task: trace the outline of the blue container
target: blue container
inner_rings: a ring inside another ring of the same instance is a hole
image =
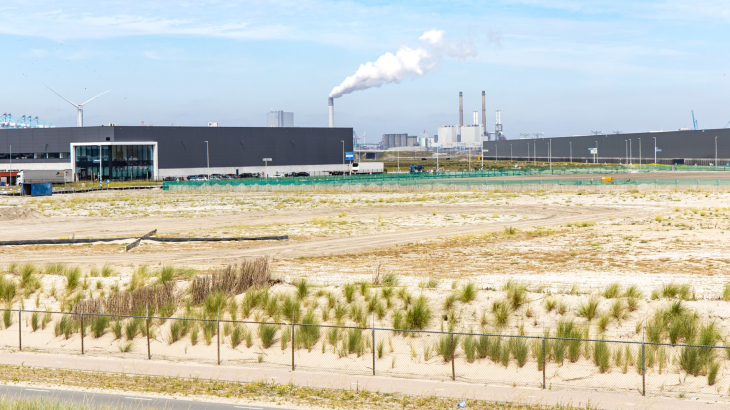
[[[32,184],[31,191],[32,196],[52,196],[52,185],[49,181],[44,183],[36,183]]]

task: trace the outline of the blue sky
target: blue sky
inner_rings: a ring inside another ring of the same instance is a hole
[[[429,29],[445,30],[450,40],[469,42],[477,54],[466,58],[445,58],[425,76],[350,94],[336,100],[336,121],[338,126],[350,126],[373,142],[383,133],[433,134],[439,126],[458,122],[458,91],[464,91],[466,121],[470,123],[471,111],[480,109],[482,89],[487,92],[487,123],[492,125],[494,110],[500,108],[507,138],[518,138],[520,133],[544,132],[546,136],[585,134],[593,130],[628,132],[691,127],[691,109],[705,128],[719,128],[730,120],[730,4],[720,0],[677,1],[607,0],[382,1],[354,2],[315,0],[237,1],[108,0],[36,1],[4,0],[0,5],[0,44],[5,55],[0,66],[0,111],[36,115],[59,126],[75,125],[75,109],[45,89],[46,84],[71,100],[80,102],[109,89],[113,91],[86,106],[85,124],[138,125],[142,121],[156,125],[202,125],[215,120],[223,126],[264,126],[269,109],[294,111],[297,126],[327,126],[327,94],[360,66],[402,46],[419,47],[418,38]]]

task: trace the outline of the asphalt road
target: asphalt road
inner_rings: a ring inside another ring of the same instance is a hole
[[[208,402],[161,398],[147,397],[134,394],[123,395],[100,393],[93,393],[65,390],[48,389],[40,387],[29,387],[0,385],[0,395],[11,399],[18,398],[46,398],[65,402],[88,405],[94,407],[108,407],[124,409],[154,409],[179,410],[281,410],[281,407],[275,408],[237,404]]]

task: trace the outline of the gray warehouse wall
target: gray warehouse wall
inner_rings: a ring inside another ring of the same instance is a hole
[[[569,161],[572,144],[572,156],[574,162],[593,162],[593,157],[589,152],[589,148],[598,147],[598,161],[614,163],[626,161],[627,140],[631,139],[631,155],[634,163],[638,163],[640,151],[643,163],[654,162],[654,140],[656,136],[656,146],[663,151],[656,154],[659,163],[669,163],[674,159],[686,159],[690,163],[694,160],[704,165],[715,160],[715,139],[717,135],[717,150],[718,162],[722,164],[730,161],[730,129],[716,129],[712,130],[701,130],[662,132],[605,135],[495,141],[483,142],[485,159],[510,159],[510,153],[514,160],[528,160],[528,143],[530,160],[536,155],[538,161],[547,161],[550,141],[552,141],[552,161]]]
[[[69,152],[71,142],[95,142],[113,140],[113,127],[86,127],[80,128],[74,127],[69,128],[25,129],[6,129],[0,130],[0,154],[4,154],[8,154],[12,145],[12,153],[44,153]],[[13,160],[14,163],[64,162],[68,163],[71,160],[67,159],[44,159],[22,160]],[[0,155],[0,164],[8,163],[9,161],[4,155]]]
[[[159,168],[206,168],[206,140],[209,141],[210,168],[264,166],[262,158],[273,158],[268,166],[297,165],[342,164],[343,160],[342,140],[346,151],[353,151],[352,128],[284,128],[252,127],[126,127],[116,126],[114,130],[114,140],[118,142],[137,141],[158,141]]]

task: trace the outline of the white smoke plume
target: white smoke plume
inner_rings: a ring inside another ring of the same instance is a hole
[[[390,83],[400,83],[403,79],[423,76],[440,63],[444,56],[454,58],[464,58],[477,54],[470,43],[462,41],[450,42],[445,39],[446,32],[442,30],[428,30],[418,39],[423,43],[422,47],[413,49],[404,45],[394,54],[389,52],[381,56],[374,62],[369,62],[360,65],[356,73],[348,77],[338,86],[334,88],[330,94],[330,98],[337,98],[355,91],[378,87]]]

